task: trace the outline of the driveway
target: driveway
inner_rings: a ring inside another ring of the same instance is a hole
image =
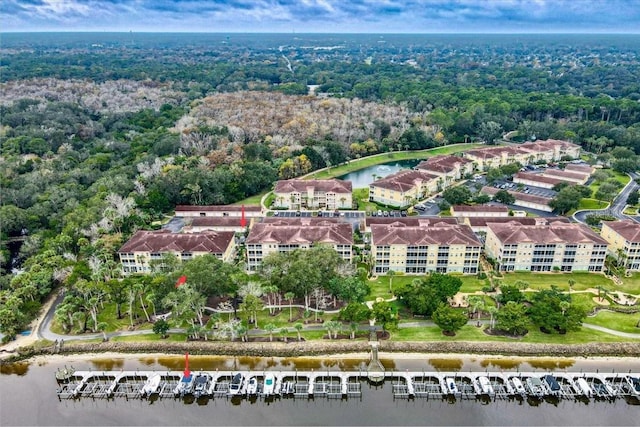
[[[585,210],[577,211],[573,216],[574,220],[582,223],[586,223],[586,216],[594,214],[600,214],[611,215],[618,219],[631,219],[637,222],[640,222],[640,216],[629,216],[624,214],[623,211],[626,205],[627,198],[632,192],[637,191],[640,186],[634,181],[640,176],[636,173],[630,173],[631,180],[616,197],[607,209],[593,210]]]

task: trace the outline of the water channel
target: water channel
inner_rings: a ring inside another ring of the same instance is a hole
[[[371,166],[351,172],[347,174],[336,177],[339,179],[351,181],[353,188],[368,188],[369,184],[374,181],[374,177],[377,179],[381,178],[405,169],[409,169],[415,167],[422,160],[405,160],[401,161],[395,161],[387,163]]]
[[[55,392],[57,385],[53,375],[58,368],[71,365],[78,370],[163,370],[183,368],[183,358],[175,356],[151,357],[122,356],[88,359],[72,356],[48,362],[38,361],[2,366],[0,378],[0,425],[245,425],[549,425],[637,425],[640,418],[640,402],[618,399],[614,401],[528,400],[504,400],[488,401],[433,399],[393,399],[389,381],[379,386],[363,382],[361,398],[334,400],[323,398],[307,399],[277,398],[273,401],[221,398],[196,400],[192,399],[98,399],[58,400]],[[613,371],[624,372],[640,370],[640,360],[564,359],[465,358],[440,356],[418,358],[410,359],[381,359],[387,370],[465,371],[478,370],[522,370]],[[242,357],[204,357],[192,356],[189,363],[192,370],[238,369],[249,370],[356,370],[367,362],[367,358],[264,358]]]

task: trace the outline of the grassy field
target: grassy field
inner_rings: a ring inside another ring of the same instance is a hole
[[[613,289],[620,290],[633,294],[640,297],[640,273],[635,273],[630,277],[626,277],[622,278],[623,286],[617,286]]]
[[[602,326],[611,329],[623,332],[640,334],[640,328],[637,326],[640,321],[640,314],[635,314],[633,315],[602,310],[596,316],[585,319],[585,323],[587,323]]]
[[[348,163],[330,169],[317,172],[305,176],[306,179],[327,179],[346,174],[350,172],[371,166],[398,160],[402,160],[421,159],[437,155],[456,153],[483,146],[480,144],[456,144],[447,146],[424,150],[412,151],[405,151],[388,153],[384,153],[352,161]]]
[[[362,188],[358,189],[354,189],[352,197],[353,197],[353,201],[357,203],[357,209],[363,211],[370,211],[372,212],[381,209],[376,203],[369,201],[369,188]]]
[[[432,327],[404,328],[391,332],[391,340],[398,341],[483,341],[506,342],[542,343],[557,344],[574,344],[587,343],[596,341],[601,342],[637,342],[639,339],[629,339],[615,336],[594,330],[583,328],[576,332],[571,332],[563,335],[559,334],[544,334],[532,326],[526,336],[520,339],[493,336],[485,334],[482,329],[471,325],[466,325],[453,337],[448,337],[443,335],[439,327]]]
[[[269,190],[268,190],[252,196],[242,200],[235,203],[232,204],[234,205],[259,205],[263,196],[269,192],[271,191]]]
[[[580,204],[579,205],[578,210],[584,210],[603,209],[607,207],[608,206],[608,202],[600,201],[596,199],[588,198],[584,198],[580,200]]]
[[[512,273],[505,273],[501,279],[503,284],[513,284],[518,280],[523,281],[528,283],[530,288],[535,289],[547,289],[554,285],[558,286],[562,290],[568,291],[568,280],[574,280],[573,290],[584,290],[590,288],[595,288],[600,285],[604,286],[608,289],[614,289],[616,286],[611,280],[600,274],[588,273],[541,273],[516,272]]]
[[[614,170],[608,170],[608,171],[613,178],[614,178],[624,186],[626,186],[630,180],[630,178],[628,175],[613,171]],[[593,197],[595,198],[595,195],[598,190],[600,186],[601,182],[594,182],[588,186],[591,188]]]

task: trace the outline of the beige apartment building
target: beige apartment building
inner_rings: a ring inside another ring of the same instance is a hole
[[[428,272],[477,274],[480,252],[482,245],[468,225],[451,224],[446,222],[430,222],[416,226],[398,222],[390,224],[371,224],[371,240],[373,263],[373,270],[375,274],[386,274],[389,270],[409,274],[424,274]]]
[[[159,260],[166,254],[171,254],[181,261],[186,261],[205,254],[211,254],[226,262],[231,262],[235,254],[235,231],[223,231],[219,232],[209,231],[197,233],[173,233],[167,230],[159,231],[138,231],[119,249],[118,253],[124,274],[139,273],[150,273],[150,261]]]
[[[352,261],[353,233],[351,224],[335,218],[321,218],[306,217],[302,218],[266,218],[261,222],[254,225],[246,239],[247,271],[256,271],[261,264],[264,257],[273,252],[287,252],[299,249],[307,249],[316,244],[323,244],[334,248],[344,261]]]
[[[427,159],[418,164],[414,169],[428,172],[440,176],[443,180],[443,185],[447,186],[457,181],[474,172],[474,162],[461,156],[447,155],[439,155]]]
[[[281,180],[277,182],[274,191],[275,199],[274,203],[276,207],[290,209],[320,209],[322,208],[330,210],[341,209],[350,209],[353,207],[352,198],[352,183],[349,181],[344,181],[336,179],[320,180],[312,180],[292,179],[290,180]]]
[[[529,142],[517,145],[501,146],[482,148],[468,151],[464,153],[464,157],[473,162],[477,170],[485,170],[498,167],[517,162],[523,165],[526,165],[542,161],[547,162],[559,161],[563,157],[578,158],[581,150],[580,146],[566,141],[556,140],[545,140],[543,141]]]
[[[523,225],[514,221],[509,223],[487,223],[487,230],[485,246],[485,254],[496,262],[496,268],[500,271],[523,271],[542,272],[561,271],[565,272],[578,271],[599,272],[603,271],[608,244],[606,240],[595,233],[586,225],[573,223],[553,222],[543,225]]]
[[[404,170],[375,181],[369,185],[369,200],[374,202],[393,207],[403,207],[408,206],[417,200],[420,200],[431,194],[435,193],[444,189],[444,181],[443,177],[433,173],[420,170]]]
[[[626,269],[633,271],[640,271],[640,223],[630,220],[622,220],[618,221],[602,221],[601,235],[609,244],[609,250],[612,256],[618,258],[622,255],[625,260]]]

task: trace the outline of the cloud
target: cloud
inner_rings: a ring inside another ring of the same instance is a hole
[[[5,31],[82,31],[101,30],[188,31],[287,32],[294,30],[301,32],[571,32],[637,32],[640,19],[640,3],[636,0],[346,0],[1,0],[0,5],[0,21]]]

